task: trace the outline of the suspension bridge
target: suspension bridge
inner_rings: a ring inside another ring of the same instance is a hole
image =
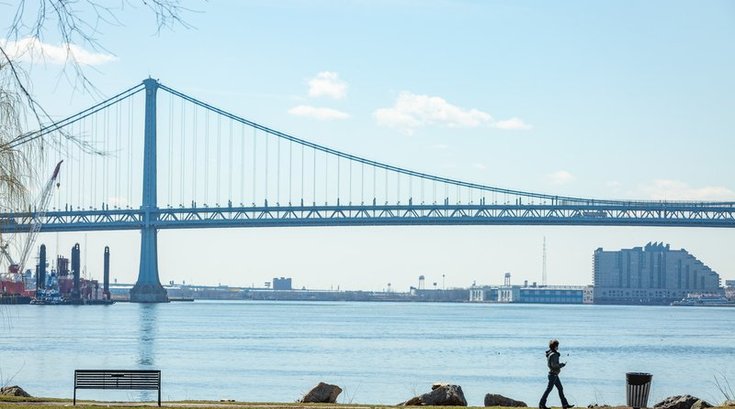
[[[418,172],[339,151],[272,129],[218,108],[149,78],[137,85],[90,108],[20,137],[18,145],[59,131],[89,143],[88,147],[63,137],[51,154],[44,156],[44,170],[60,160],[65,160],[59,191],[49,209],[4,209],[0,214],[0,232],[23,233],[40,223],[42,232],[141,230],[140,274],[130,296],[133,302],[160,302],[168,300],[158,277],[157,232],[161,229],[300,226],[499,225],[735,227],[735,202],[604,200],[536,193],[495,187]]]

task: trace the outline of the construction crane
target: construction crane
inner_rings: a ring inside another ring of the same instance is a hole
[[[19,261],[16,263],[9,253],[8,248],[9,242],[0,242],[0,256],[3,256],[9,263],[9,267],[8,272],[13,280],[17,281],[24,270],[25,265],[42,226],[42,221],[46,213],[53,195],[54,187],[59,187],[57,180],[63,160],[56,165],[51,177],[45,185],[41,192],[40,197],[36,206],[36,210],[31,220],[31,228],[21,249]]]
[[[8,247],[9,243],[7,242],[3,242],[0,246],[0,256],[1,256],[7,260],[10,266],[17,266],[17,265],[10,254],[9,255]]]

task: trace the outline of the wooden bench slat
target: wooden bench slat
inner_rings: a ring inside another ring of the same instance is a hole
[[[110,379],[106,379],[104,380],[79,380],[78,379],[77,384],[86,383],[101,383],[99,384],[108,383],[128,383],[133,382],[154,383],[158,383],[158,380],[142,380],[138,379],[134,380],[125,379],[121,380]]]
[[[117,382],[113,381],[111,382],[77,382],[77,385],[81,386],[88,385],[154,385],[158,385],[158,382],[131,381],[127,381]]]
[[[110,386],[119,385],[151,385],[155,386],[158,385],[158,382],[140,382],[137,381],[133,382],[81,382],[77,383],[77,386],[81,386],[102,385],[112,385]]]
[[[151,382],[158,382],[158,378],[154,379],[131,378],[105,378],[103,379],[77,379],[77,383],[88,382],[128,382],[132,381]]]
[[[123,389],[127,390],[142,389],[158,389],[159,387],[158,385],[142,384],[134,385],[136,384],[130,384],[126,385],[78,385],[75,389]]]
[[[87,387],[76,388],[79,389],[90,389],[109,390],[113,389],[118,390],[149,390],[153,391],[154,390],[158,390],[158,387],[154,386],[146,388],[108,388],[100,386],[98,387],[94,386],[96,387],[87,386]]]
[[[135,379],[158,379],[160,376],[150,376],[146,375],[144,376],[136,375],[132,376],[128,375],[111,376],[107,375],[101,376],[94,375],[96,376],[87,376],[81,375],[83,376],[77,376],[78,379]]]
[[[109,382],[122,381],[139,380],[155,382],[159,381],[160,378],[151,378],[129,377],[120,377],[112,378],[114,377],[96,378],[86,378],[82,377],[75,380],[78,382]]]

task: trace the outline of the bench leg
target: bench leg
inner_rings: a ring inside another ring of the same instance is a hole
[[[75,406],[76,402],[76,388],[74,388],[73,397],[73,406]]]
[[[158,395],[158,405],[160,408],[161,404],[161,390],[159,386]]]

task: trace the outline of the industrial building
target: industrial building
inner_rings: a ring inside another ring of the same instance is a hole
[[[545,286],[543,287],[529,287],[521,288],[519,292],[519,302],[524,303],[563,304],[580,304],[592,302],[592,287],[576,286]]]
[[[287,291],[292,290],[292,279],[291,277],[285,278],[286,277],[281,277],[279,278],[273,278],[272,283],[272,288],[275,290]]]
[[[505,273],[503,286],[495,286],[472,287],[469,291],[469,302],[502,303],[522,303],[545,304],[591,304],[593,301],[593,288],[590,286],[550,286],[544,285],[538,286],[535,282],[530,285],[527,281],[522,285],[511,285],[511,273]]]
[[[481,287],[474,287],[470,288],[469,293],[469,302],[498,302],[499,292],[498,287],[486,286]]]
[[[721,293],[720,278],[718,274],[684,249],[672,250],[669,244],[657,243],[649,243],[645,246],[608,252],[599,247],[594,253],[593,277],[594,285],[594,302],[600,304],[669,304],[685,297],[690,293]]]
[[[544,304],[591,304],[593,299],[593,290],[591,286],[517,286],[501,286],[497,287],[489,286],[471,288],[469,301],[474,302],[497,303],[521,303]]]
[[[735,280],[726,280],[725,285],[725,297],[732,302],[735,302]]]

